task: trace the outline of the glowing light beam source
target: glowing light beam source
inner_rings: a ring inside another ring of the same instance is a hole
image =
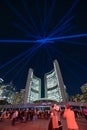
[[[4,43],[48,43],[53,42],[64,39],[75,39],[81,37],[82,38],[83,37],[87,37],[87,36],[86,32],[85,34],[78,34],[65,36],[53,37],[51,38],[47,37],[42,39],[34,40],[0,40],[0,44],[1,42]]]

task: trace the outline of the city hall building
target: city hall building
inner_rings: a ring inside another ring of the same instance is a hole
[[[54,100],[55,103],[55,101],[58,102],[67,102],[67,96],[66,89],[64,85],[62,76],[59,65],[56,59],[53,63],[53,70],[52,70],[44,75],[44,89],[45,93],[44,97],[44,101],[45,103],[45,99],[49,101]],[[35,76],[33,72],[33,69],[29,69],[27,80],[25,90],[25,96],[24,101],[25,105],[27,103],[34,103],[35,101],[39,101],[39,98],[41,103],[41,79]]]

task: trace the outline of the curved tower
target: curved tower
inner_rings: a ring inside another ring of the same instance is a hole
[[[54,65],[54,69],[50,72],[45,74],[44,80],[45,84],[45,98],[52,99],[58,102],[67,102],[67,97],[66,90],[64,86],[63,80],[59,66],[58,62],[57,61],[56,59],[53,64]]]
[[[33,101],[38,100],[40,97],[41,99],[41,79],[37,77],[33,74],[33,70],[31,69],[29,69],[27,80],[25,90],[25,96],[24,101],[25,105],[27,103],[33,103]]]

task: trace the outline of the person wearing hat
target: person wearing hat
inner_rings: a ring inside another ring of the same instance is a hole
[[[68,130],[78,130],[78,126],[76,120],[75,121],[75,116],[74,111],[70,109],[70,105],[68,104],[66,104],[66,108],[64,112],[63,117],[66,118],[66,122],[67,124]]]
[[[53,109],[52,107],[51,113],[50,126],[52,127],[48,127],[48,130],[62,130],[62,127],[60,119],[60,109],[58,105],[56,104],[54,104]]]
[[[60,107],[56,104],[54,104],[54,109],[57,117],[58,129],[56,130],[62,130],[62,126],[60,118]]]

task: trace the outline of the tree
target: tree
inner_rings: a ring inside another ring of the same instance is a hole
[[[9,103],[5,100],[0,100],[0,105],[8,105]]]

